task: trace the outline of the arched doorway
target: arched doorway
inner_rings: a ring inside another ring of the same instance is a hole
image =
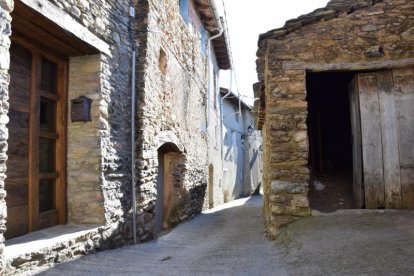
[[[155,235],[159,234],[162,230],[167,229],[175,225],[179,219],[179,211],[180,201],[183,197],[184,188],[183,187],[183,181],[185,174],[185,157],[178,147],[174,143],[168,142],[158,148],[158,172],[156,189],[157,193],[155,215],[154,233]]]

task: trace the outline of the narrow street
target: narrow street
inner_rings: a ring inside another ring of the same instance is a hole
[[[264,238],[264,227],[262,222],[261,197],[256,197],[240,199],[213,209],[198,216],[189,222],[179,225],[169,233],[152,242],[131,246],[90,255],[75,261],[60,265],[48,271],[45,275],[208,275],[246,274],[250,275],[277,274],[283,275],[287,274],[280,265],[280,252],[274,244]]]
[[[287,227],[277,241],[271,242],[265,239],[261,207],[263,199],[259,196],[237,200],[206,212],[186,223],[179,225],[167,234],[152,242],[92,254],[74,261],[58,265],[44,273],[44,275],[414,275],[414,211],[379,211],[359,210],[341,211],[328,215],[324,215],[302,220]]]

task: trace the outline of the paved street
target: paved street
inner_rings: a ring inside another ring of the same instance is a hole
[[[198,216],[191,221],[180,225],[167,234],[155,241],[89,255],[78,260],[56,266],[44,275],[414,275],[414,212],[402,211],[360,211],[342,212],[302,220],[288,227],[277,241],[271,242],[264,238],[261,211],[261,196],[237,200]]]

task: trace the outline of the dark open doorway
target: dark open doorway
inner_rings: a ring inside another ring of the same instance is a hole
[[[310,204],[312,209],[324,212],[328,212],[340,209],[353,208],[352,173],[353,166],[352,161],[352,136],[350,115],[349,92],[349,85],[351,82],[354,74],[350,73],[324,72],[325,73],[308,73],[306,80],[307,87],[308,117],[307,123],[308,127],[309,147],[309,167],[311,171],[311,179],[309,195]]]

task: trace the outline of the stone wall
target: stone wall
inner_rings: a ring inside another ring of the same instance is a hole
[[[262,179],[263,163],[262,161],[263,157],[262,147],[263,141],[261,131],[257,130],[253,130],[251,134],[247,129],[244,139],[243,147],[244,151],[243,180],[243,196],[249,196],[253,194],[257,194],[262,188]],[[249,112],[244,114],[249,118],[247,126],[253,126],[254,123],[250,120],[253,115]]]
[[[188,26],[180,16],[178,1],[139,0],[137,4],[139,8],[137,12],[136,37],[140,45],[138,52],[137,67],[138,73],[137,78],[138,110],[137,157],[137,166],[140,178],[138,184],[138,217],[137,224],[139,239],[143,241],[152,238],[155,219],[155,206],[157,198],[156,188],[157,182],[158,158],[157,152],[159,145],[154,141],[154,137],[166,132],[171,133],[170,138],[177,141],[164,141],[175,144],[179,143],[183,145],[183,149],[181,153],[185,155],[185,173],[182,177],[182,195],[183,201],[179,204],[180,208],[176,212],[181,214],[180,221],[190,218],[201,211],[208,203],[205,199],[207,184],[207,164],[208,160],[207,139],[205,133],[206,111],[206,93],[207,85],[205,56],[202,52],[202,48],[199,31],[190,24]]]
[[[94,179],[96,182],[98,178],[102,195],[102,199],[92,196],[91,200],[103,202],[105,221],[115,231],[123,234],[118,236],[119,241],[123,239],[123,235],[131,237],[130,219],[131,198],[126,196],[131,194],[130,173],[130,151],[131,147],[130,136],[130,100],[131,92],[130,85],[131,43],[128,29],[129,21],[129,7],[134,5],[131,0],[113,1],[106,0],[100,1],[76,0],[49,0],[54,4],[64,10],[85,27],[104,41],[109,45],[110,55],[102,55],[100,61],[100,70],[98,94],[92,97],[95,103],[94,115],[96,119],[93,133],[80,141],[79,147],[85,146],[86,151],[92,144],[98,152],[99,162],[93,164],[97,174]],[[84,175],[90,174],[91,164],[85,165],[71,171],[71,174]],[[73,130],[72,135],[84,135],[82,129]],[[88,208],[90,204],[79,204],[78,208]],[[73,220],[80,222],[88,222],[84,217],[82,220]],[[77,185],[82,186],[84,181],[79,181]],[[74,189],[83,190],[75,185]],[[68,151],[68,157],[72,153]]]
[[[309,175],[308,165],[308,142],[306,121],[307,117],[306,86],[306,71],[346,71],[371,70],[414,65],[414,3],[409,0],[372,0],[362,1],[332,0],[326,7],[287,22],[283,28],[272,30],[260,36],[257,67],[260,84],[255,86],[262,99],[256,106],[265,117],[263,126],[264,140],[264,205],[265,218],[269,235],[272,239],[278,234],[280,227],[304,216],[311,215],[307,196]]]
[[[81,257],[89,253],[101,250],[115,247],[117,244],[111,244],[111,231],[105,231],[104,227],[100,227],[82,231],[77,231],[76,236],[69,232],[69,237],[61,238],[59,241],[52,245],[48,245],[28,253],[18,252],[20,253],[8,259],[4,267],[7,275],[33,275],[58,263],[62,263],[68,261]]]
[[[100,105],[102,98],[100,91],[100,80],[101,60],[100,55],[85,56],[70,58],[69,69],[68,98],[73,99],[83,96],[87,97],[92,100],[91,107],[91,121],[85,122],[68,122],[67,133],[67,191],[68,223],[80,224],[84,223],[105,224],[103,192],[100,183],[100,162],[102,157],[99,133],[100,123]],[[69,107],[68,117],[70,118],[71,111]]]
[[[97,223],[101,225],[96,237],[78,239],[63,246],[70,245],[71,249],[64,247],[58,250],[69,251],[76,247],[86,247],[85,252],[97,249],[115,247],[131,241],[131,213],[130,152],[131,146],[130,131],[130,111],[131,42],[128,29],[129,19],[129,7],[134,4],[129,0],[114,1],[106,0],[99,1],[77,0],[22,0],[24,4],[37,9],[45,9],[51,11],[57,11],[67,17],[71,17],[74,25],[62,26],[77,36],[102,52],[100,56],[78,57],[70,59],[70,69],[81,69],[77,72],[70,73],[68,102],[75,97],[86,94],[93,99],[92,116],[92,123],[70,123],[70,114],[68,114],[68,155],[68,196],[69,200],[68,221],[74,223]],[[0,262],[4,263],[3,255],[6,212],[5,202],[4,179],[7,172],[5,167],[7,143],[7,130],[5,126],[7,122],[8,96],[8,79],[10,20],[9,12],[13,9],[13,0],[0,1],[0,18],[2,23],[0,29],[0,91],[2,107],[0,112]],[[7,260],[9,274],[33,269],[20,262],[18,266],[11,260]],[[38,258],[45,259],[37,265],[43,265],[58,260],[49,256],[58,252],[52,248]],[[48,19],[56,18],[56,14],[42,14]],[[66,260],[80,254],[68,254]],[[81,77],[78,72],[85,72]],[[7,265],[0,265],[2,269]],[[30,257],[26,262],[31,262]],[[84,79],[92,75],[90,79]],[[56,21],[57,26],[61,23]]]
[[[10,46],[10,41],[9,37],[11,33],[11,18],[9,14],[13,9],[13,0],[0,1],[0,23],[1,21],[0,30],[0,100],[1,104],[0,111],[0,274],[4,273],[5,262],[4,255],[4,237],[3,235],[6,229],[6,205],[5,198],[6,194],[4,184],[4,180],[6,176],[7,145],[8,131],[6,126],[7,122],[8,104],[8,94],[9,76],[8,72],[10,59],[8,50]]]
[[[208,108],[208,117],[207,130],[209,145],[209,184],[208,188],[209,200],[209,209],[224,203],[223,180],[223,169],[221,153],[221,149],[223,140],[221,134],[221,130],[220,85],[221,75],[216,61],[215,54],[212,48],[210,48],[210,54],[211,58],[209,61],[210,65],[209,68],[210,72]]]
[[[99,81],[99,85],[92,90],[97,94],[87,95],[93,99],[92,117],[97,119],[94,121],[94,131],[89,135],[84,135],[89,126],[84,125],[84,128],[72,129],[72,136],[83,136],[77,145],[77,149],[84,147],[86,152],[92,145],[99,152],[94,154],[101,160],[93,164],[96,173],[94,181],[99,180],[104,206],[105,223],[112,226],[113,230],[130,236],[130,226],[121,224],[130,220],[131,198],[123,195],[129,195],[131,190],[130,179],[130,152],[131,146],[129,129],[130,115],[130,101],[131,43],[128,29],[129,19],[129,7],[134,4],[129,0],[116,1],[58,0],[49,0],[55,5],[65,11],[86,28],[109,45],[110,55],[101,54],[99,67],[100,74],[98,80],[88,79],[87,85],[91,85],[91,81]],[[91,164],[86,164],[72,169],[70,174],[85,175],[90,175]],[[85,81],[79,80],[81,87],[77,91],[69,92],[73,98],[85,88]],[[92,67],[85,67],[86,73],[93,73],[98,68]],[[77,182],[78,188],[73,188],[82,190],[85,179]],[[72,154],[71,149],[68,149],[68,159]],[[86,63],[81,57],[76,60]],[[72,67],[76,62],[74,58],[71,62]],[[89,222],[84,217],[80,222]],[[89,205],[85,205],[81,208],[88,209]],[[90,198],[95,201],[100,198]],[[123,239],[120,234],[118,239]]]

